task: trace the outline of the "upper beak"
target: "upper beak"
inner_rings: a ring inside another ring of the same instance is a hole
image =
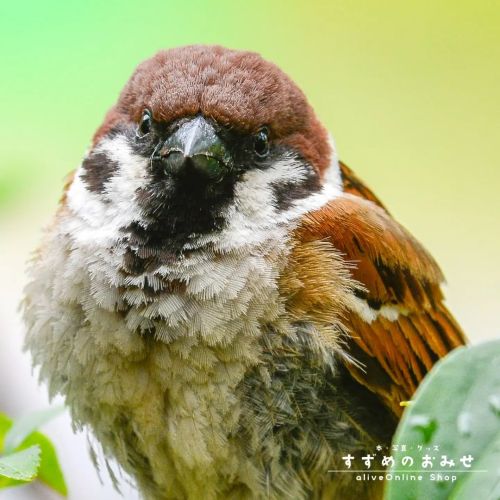
[[[189,169],[194,170],[210,181],[215,182],[221,181],[232,166],[232,159],[224,144],[218,136],[215,129],[203,116],[199,115],[181,125],[164,143],[159,151],[162,162],[168,173],[175,174],[180,174]]]

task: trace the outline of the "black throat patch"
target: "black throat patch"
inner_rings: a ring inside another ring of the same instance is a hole
[[[224,216],[224,212],[234,198],[234,179],[228,178],[222,182],[213,186],[207,185],[195,178],[169,179],[162,178],[162,174],[154,171],[153,167],[152,179],[148,186],[137,191],[136,200],[141,209],[143,220],[135,222],[124,228],[124,232],[127,236],[131,248],[152,253],[169,257],[179,256],[182,252],[185,245],[200,236],[221,231],[225,226],[227,222]]]

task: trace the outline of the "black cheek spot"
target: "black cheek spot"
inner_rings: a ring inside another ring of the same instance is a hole
[[[96,193],[103,193],[105,189],[105,185],[112,175],[118,168],[118,164],[103,153],[92,153],[82,162],[82,168],[84,172],[81,177],[90,191]]]
[[[288,182],[274,183],[273,186],[274,191],[276,208],[280,211],[287,210],[296,201],[307,197],[321,189],[321,183],[319,178],[315,172],[310,172],[304,180],[300,183]]]

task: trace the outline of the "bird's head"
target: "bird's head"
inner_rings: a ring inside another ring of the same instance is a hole
[[[92,147],[78,171],[79,193],[74,204],[84,206],[83,199],[108,208],[101,213],[102,218],[112,217],[122,234],[128,234],[137,244],[167,248],[178,252],[201,245],[230,228],[244,239],[291,218],[300,211],[301,204],[317,204],[325,189],[333,154],[327,133],[319,122],[301,90],[278,68],[255,53],[230,50],[217,46],[190,46],[161,52],[139,65],[95,135]]]

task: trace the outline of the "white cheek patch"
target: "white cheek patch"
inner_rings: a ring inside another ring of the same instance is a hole
[[[129,144],[124,136],[117,136],[116,138],[105,140],[99,148],[99,152],[104,153],[119,166],[118,172],[112,176],[106,186],[106,193],[109,200],[112,204],[118,204],[121,209],[129,207],[138,189],[146,186],[148,178],[147,174],[148,170],[149,160],[133,153]]]
[[[257,217],[263,220],[276,213],[275,206],[275,196],[273,186],[280,183],[295,184],[299,184],[305,180],[307,176],[306,166],[291,157],[277,162],[271,167],[265,170],[253,169],[246,173],[241,181],[237,183],[235,191],[236,209],[242,214],[251,219]]]
[[[333,199],[342,194],[342,182],[337,158],[334,154],[324,183],[319,191],[313,193],[306,197],[293,201],[286,210],[279,210],[276,206],[276,200],[273,185],[286,184],[299,185],[307,179],[309,166],[294,158],[290,157],[279,161],[270,168],[263,170],[255,169],[247,173],[237,184],[235,190],[235,203],[227,211],[225,215],[230,224],[216,237],[212,235],[204,237],[203,242],[212,241],[218,250],[237,248],[245,244],[259,244],[268,239],[271,231],[279,238],[282,231],[285,236],[305,213],[319,209]]]
[[[89,190],[84,181],[84,172],[81,166],[77,170],[74,180],[67,193],[68,207],[75,216],[66,222],[70,225],[72,234],[81,242],[92,241],[106,245],[123,237],[119,230],[135,221],[141,220],[141,210],[136,201],[136,193],[138,189],[146,187],[148,180],[147,174],[149,161],[135,154],[124,136],[120,135],[112,138],[105,138],[92,152],[103,154],[111,161],[117,164],[117,169],[105,183],[104,193],[95,193]]]

